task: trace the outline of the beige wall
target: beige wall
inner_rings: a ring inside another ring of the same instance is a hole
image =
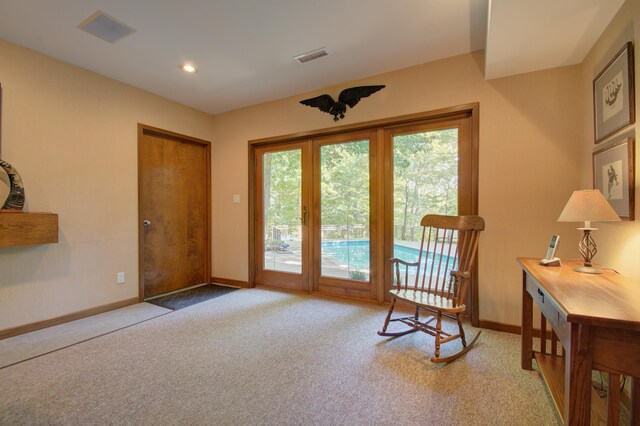
[[[585,188],[591,188],[593,184],[592,177],[592,155],[594,148],[592,83],[595,77],[627,41],[633,41],[635,46],[635,83],[636,91],[635,104],[640,106],[640,52],[637,47],[640,43],[640,2],[627,0],[621,9],[585,59],[581,67],[580,102],[584,107],[580,119],[580,142],[581,154],[580,158],[581,186]],[[637,280],[640,275],[640,263],[637,258],[640,251],[640,199],[636,190],[636,220],[613,223],[600,223],[596,225],[600,230],[593,234],[598,246],[598,253],[594,260],[602,265],[616,269],[621,273]],[[640,125],[636,120],[636,124],[622,130],[604,142],[598,144],[597,149],[606,146],[610,142],[618,140],[622,137],[636,137]],[[638,164],[636,153],[636,189],[639,181]],[[576,242],[579,237],[579,231],[574,231],[572,237]]]
[[[578,92],[579,66],[567,67],[489,81],[483,79],[483,52],[476,52],[347,83],[286,99],[246,108],[215,116],[213,159],[213,275],[247,281],[248,221],[247,200],[247,140],[332,127],[332,116],[299,104],[299,100],[326,92],[336,94],[345,87],[368,84],[385,84],[387,88],[357,105],[339,125],[426,111],[473,102],[480,102],[480,177],[479,212],[486,220],[487,228],[481,239],[480,254],[480,319],[510,324],[520,324],[521,276],[515,260],[517,256],[543,257],[550,237],[554,232],[571,239],[572,226],[555,222],[566,201],[579,182],[579,171],[576,156],[579,140],[577,96]],[[565,244],[558,254],[564,257],[577,257],[577,252],[571,244]],[[242,204],[232,204],[232,194],[241,194]]]
[[[0,80],[4,88],[2,157],[18,168],[26,184],[29,211],[53,211],[60,214],[60,243],[56,245],[0,249],[0,330],[137,296],[137,201],[136,126],[139,122],[213,141],[212,151],[213,209],[213,276],[247,281],[248,219],[247,140],[332,127],[331,116],[297,103],[300,99],[327,92],[334,94],[356,84],[387,84],[387,88],[362,102],[338,124],[348,124],[476,102],[480,102],[480,182],[479,211],[488,224],[480,246],[480,319],[509,324],[520,324],[520,275],[515,256],[543,256],[550,234],[561,234],[560,257],[575,258],[578,235],[574,225],[555,222],[573,189],[591,186],[592,114],[591,79],[626,40],[639,40],[640,5],[628,1],[583,64],[488,81],[483,80],[483,52],[458,56],[211,117],[205,114],[5,42],[0,42]],[[640,249],[640,232],[636,223],[602,224],[597,239],[601,250],[596,260],[635,276],[640,268],[633,255]],[[127,284],[120,286],[114,284],[117,271],[127,272]],[[241,204],[232,204],[232,194],[241,194]]]
[[[137,216],[137,122],[209,140],[212,138],[212,121],[209,115],[6,42],[0,40],[0,81],[3,87],[2,136],[2,158],[16,167],[24,181],[28,211],[51,211],[59,214],[59,244],[0,249],[0,330],[30,323],[138,296]],[[120,271],[126,272],[126,284],[116,285],[116,275]]]

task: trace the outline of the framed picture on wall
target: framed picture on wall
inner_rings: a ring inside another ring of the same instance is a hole
[[[600,143],[607,137],[626,126],[635,122],[634,65],[633,43],[627,42],[623,47],[595,78],[593,82],[595,143]]]
[[[635,155],[635,138],[625,138],[593,153],[593,170],[594,188],[599,189],[622,219],[634,220],[635,200],[635,177],[634,173]]]
[[[0,82],[0,158],[3,158],[1,157],[2,153],[2,87]]]

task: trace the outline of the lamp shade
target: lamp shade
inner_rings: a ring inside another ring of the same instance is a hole
[[[558,219],[559,222],[591,222],[614,221],[620,221],[620,218],[613,208],[598,189],[580,190],[574,191]]]

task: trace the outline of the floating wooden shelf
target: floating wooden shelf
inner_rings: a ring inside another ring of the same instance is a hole
[[[36,213],[5,211],[0,211],[0,247],[42,244],[58,243],[58,215],[53,213]]]

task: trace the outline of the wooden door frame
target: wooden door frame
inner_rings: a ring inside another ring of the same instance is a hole
[[[206,160],[205,164],[206,168],[205,197],[206,209],[205,232],[206,236],[205,253],[205,276],[207,280],[211,280],[211,225],[212,221],[211,204],[211,143],[208,141],[177,133],[147,125],[138,122],[137,127],[138,138],[137,142],[138,168],[138,269],[139,288],[138,301],[144,302],[144,284],[143,273],[144,245],[143,241],[144,235],[144,230],[142,212],[142,165],[141,142],[144,135],[148,135],[184,143],[192,144],[204,147],[205,151]]]
[[[306,131],[279,136],[257,139],[248,141],[248,169],[249,173],[248,186],[249,201],[248,206],[248,225],[249,229],[248,254],[248,284],[250,288],[255,287],[255,231],[254,186],[256,157],[255,152],[257,147],[266,145],[313,138],[358,130],[378,129],[378,141],[383,141],[384,131],[383,127],[396,126],[441,118],[447,120],[457,117],[467,117],[470,121],[470,151],[471,159],[470,163],[471,199],[471,214],[478,214],[479,170],[479,103],[475,102],[446,108],[412,114],[316,130]],[[476,261],[474,279],[471,285],[471,321],[473,326],[479,326],[479,307],[477,269],[478,261]],[[377,158],[377,166],[386,176],[391,169],[392,165],[389,159],[382,155],[385,143],[378,143]],[[384,215],[385,210],[384,204],[385,186],[384,179],[379,179],[377,185],[378,196],[377,201],[378,216]],[[376,218],[377,243],[382,243],[384,234],[383,225],[383,218]],[[384,295],[384,279],[382,275],[378,280],[377,287],[378,302],[382,303]],[[380,272],[385,263],[383,258],[384,250],[380,250],[375,266]]]

